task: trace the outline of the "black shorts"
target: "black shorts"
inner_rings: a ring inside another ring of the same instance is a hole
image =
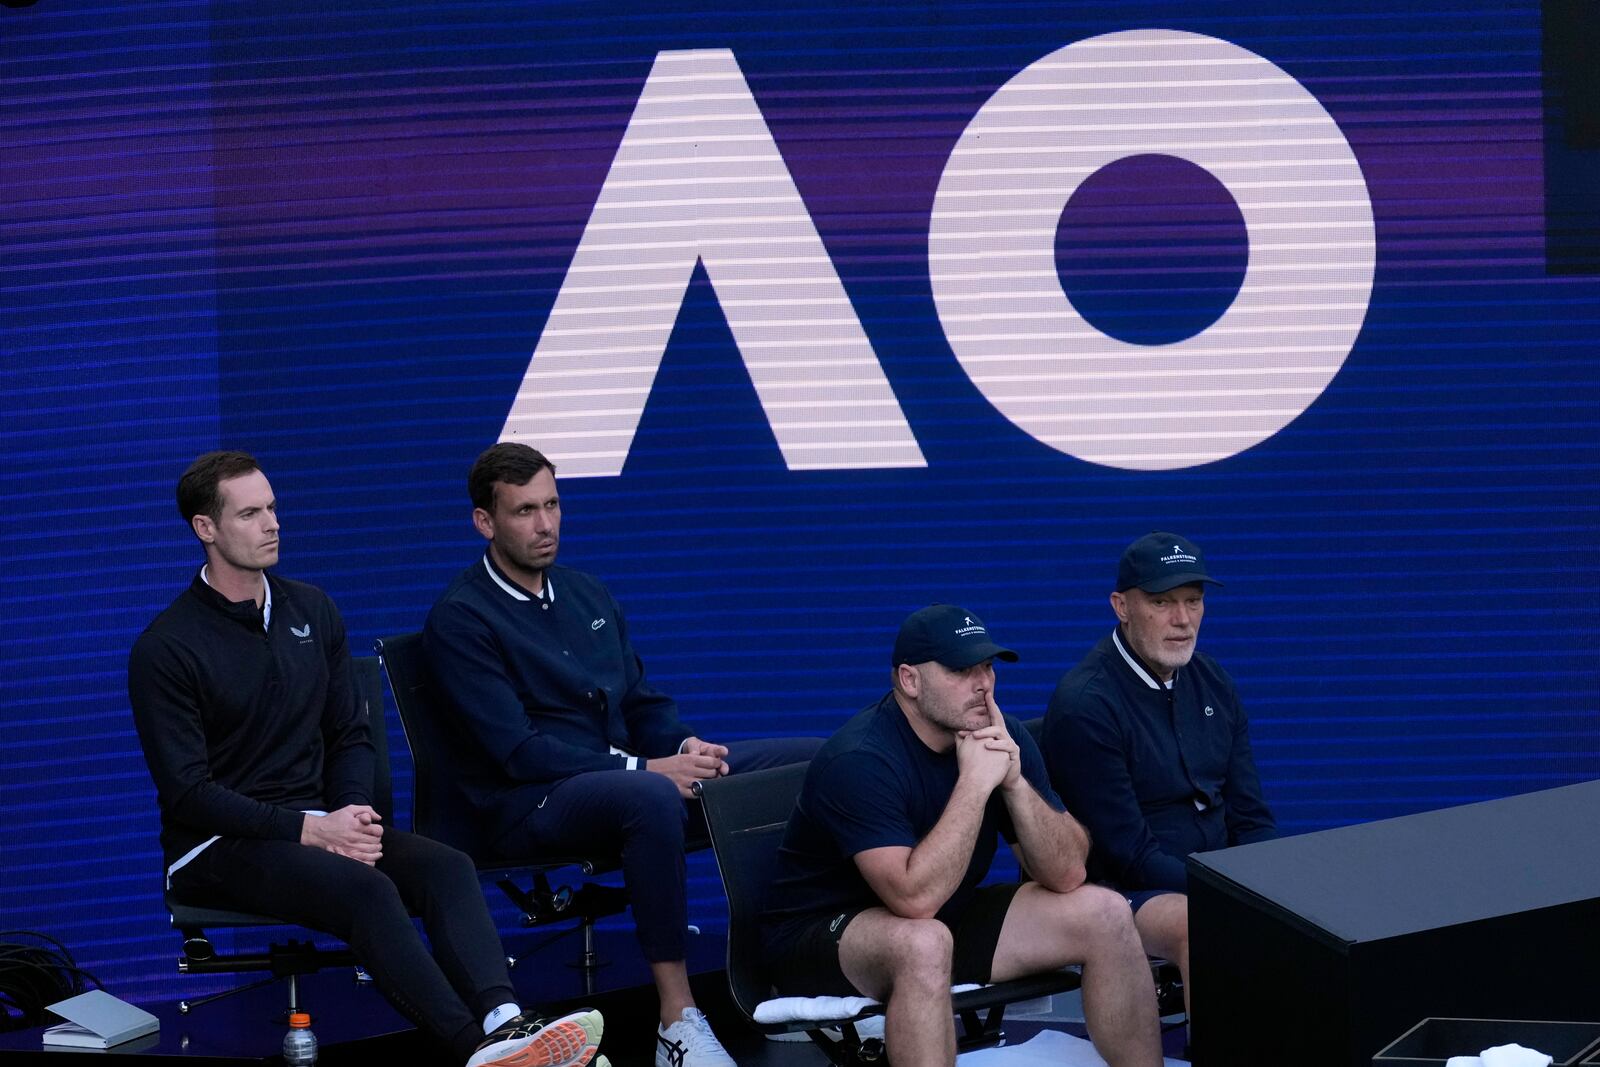
[[[1158,896],[1176,893],[1178,891],[1163,889],[1154,889],[1150,890],[1119,890],[1128,902],[1135,915],[1143,905]]]
[[[839,943],[850,922],[866,908],[826,914],[800,926],[771,963],[775,986],[781,994],[808,996],[862,996],[843,973],[839,961]],[[1010,904],[1021,884],[1006,883],[980,887],[958,919],[950,926],[954,944],[951,984],[988,983],[995,951]]]

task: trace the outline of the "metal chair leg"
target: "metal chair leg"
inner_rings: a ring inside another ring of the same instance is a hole
[[[231,996],[267,985],[278,980],[275,976],[265,978],[260,980],[195,999],[179,999],[178,1008],[180,1014],[186,1015],[193,1009]]]

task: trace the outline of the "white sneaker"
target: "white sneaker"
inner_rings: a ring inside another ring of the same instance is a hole
[[[699,1009],[691,1007],[685,1009],[680,1020],[664,1028],[658,1027],[655,1067],[738,1067],[714,1034],[706,1017]]]

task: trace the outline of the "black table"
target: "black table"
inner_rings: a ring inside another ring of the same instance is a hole
[[[1211,852],[1189,857],[1193,1048],[1197,1067],[1366,1067],[1381,1048],[1425,1016],[1600,1020],[1600,780],[1492,801]]]

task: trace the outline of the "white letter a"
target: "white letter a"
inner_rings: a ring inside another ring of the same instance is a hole
[[[662,51],[655,61],[502,430],[501,440],[524,440],[546,451],[565,477],[620,475],[695,266],[702,262],[789,469],[821,469],[925,466],[925,460],[731,50]]]

